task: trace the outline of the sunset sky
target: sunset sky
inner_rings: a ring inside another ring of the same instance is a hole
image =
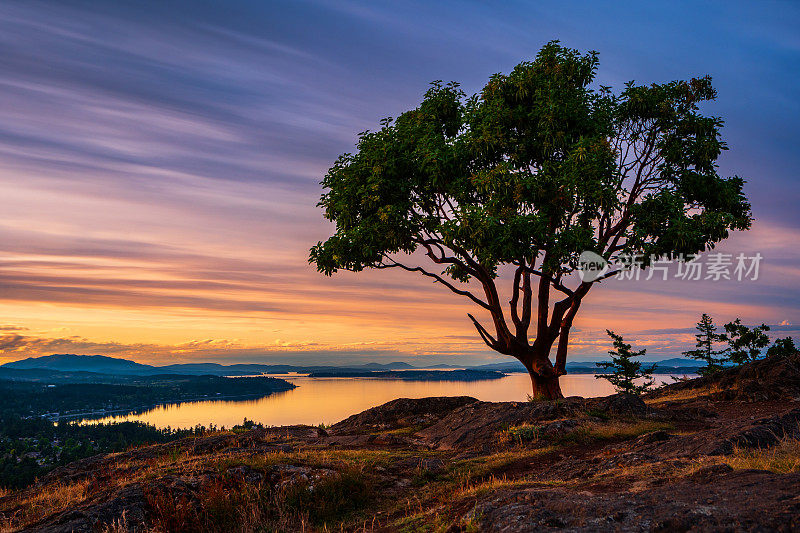
[[[644,84],[711,74],[720,97],[703,110],[726,119],[723,134],[731,149],[720,160],[721,174],[743,176],[756,220],[750,232],[734,235],[716,251],[764,255],[758,281],[606,281],[588,296],[575,323],[573,358],[600,358],[608,348],[606,327],[620,332],[654,358],[674,357],[693,343],[693,326],[703,311],[722,323],[741,317],[746,324],[768,322],[776,335],[800,337],[800,178],[800,74],[800,4],[788,2],[663,3],[535,2],[349,2],[345,1],[161,2],[5,1],[0,11],[0,362],[53,353],[103,354],[157,364],[190,361],[324,363],[407,361],[415,365],[503,361],[480,342],[465,314],[474,308],[461,298],[410,273],[380,271],[324,277],[307,264],[308,248],[332,232],[317,206],[321,178],[339,154],[353,150],[356,134],[417,105],[431,80],[459,81],[468,93],[479,90],[493,72],[507,72],[553,38],[579,50],[600,52],[598,83],[619,88],[630,79]]]

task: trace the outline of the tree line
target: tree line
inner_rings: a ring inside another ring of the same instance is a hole
[[[764,357],[777,356],[788,356],[798,351],[791,337],[778,338],[771,345],[767,333],[771,328],[765,324],[752,327],[742,324],[740,318],[725,324],[721,332],[708,314],[704,313],[697,325],[696,344],[694,349],[682,352],[684,356],[701,361],[705,364],[697,370],[701,376],[712,375],[724,369],[754,361]],[[610,374],[597,375],[596,378],[609,380],[617,392],[639,395],[656,385],[652,375],[657,365],[646,365],[638,358],[647,354],[645,349],[634,351],[631,344],[625,343],[622,336],[607,330],[613,342],[613,350],[608,351],[612,360],[596,363],[599,368],[611,370]]]
[[[0,488],[13,489],[26,487],[53,468],[100,453],[122,452],[134,446],[161,443],[190,436],[199,435],[217,429],[200,426],[189,429],[160,428],[141,422],[121,422],[93,424],[81,424],[77,422],[62,422],[57,424],[38,417],[23,417],[8,408],[0,412]]]

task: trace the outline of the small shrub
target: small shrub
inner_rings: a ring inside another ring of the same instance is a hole
[[[349,513],[361,509],[371,502],[372,498],[371,490],[363,474],[354,468],[324,477],[315,481],[293,483],[283,488],[278,496],[280,510],[284,513],[297,516],[307,516],[309,521],[314,524],[321,525],[340,520]]]
[[[608,380],[614,387],[616,392],[639,395],[646,391],[654,385],[652,374],[655,369],[655,364],[648,366],[643,366],[642,362],[634,359],[645,355],[646,350],[633,351],[631,345],[624,342],[622,337],[609,330],[605,330],[612,339],[614,349],[608,352],[611,357],[611,361],[594,363],[599,367],[613,372],[609,374],[597,374],[594,378]],[[640,385],[635,384],[640,378],[645,382]]]
[[[411,481],[413,485],[418,487],[423,486],[433,481],[435,481],[440,478],[440,473],[421,464],[414,469]]]
[[[740,318],[736,318],[736,320],[724,325],[725,334],[721,335],[721,339],[727,341],[730,347],[728,357],[731,362],[738,365],[751,361],[755,361],[761,357],[763,349],[767,347],[769,343],[769,338],[765,332],[769,331],[770,327],[764,324],[750,328],[742,324]]]
[[[198,518],[190,500],[184,496],[176,496],[165,490],[155,489],[146,492],[145,497],[150,508],[151,520],[156,530],[165,532],[190,530],[197,524]]]
[[[200,496],[201,505],[200,514],[203,525],[202,529],[206,531],[232,531],[242,524],[245,511],[252,515],[255,509],[258,515],[267,508],[269,499],[263,497],[263,493],[255,487],[245,486],[226,487],[222,480],[218,480],[203,487]]]
[[[725,340],[725,336],[720,334],[716,333],[717,328],[714,324],[713,319],[706,313],[702,314],[700,322],[696,323],[697,334],[695,334],[696,340],[696,349],[683,352],[681,354],[690,358],[702,361],[706,364],[698,371],[702,376],[711,375],[723,370],[727,356],[728,348],[716,350],[714,348],[716,344]]]
[[[523,425],[510,427],[504,430],[501,435],[501,439],[506,442],[512,442],[522,444],[538,440],[541,432],[542,426],[525,424]]]
[[[599,409],[590,409],[586,411],[586,415],[590,417],[598,418],[604,420],[608,420],[609,416],[607,412]]]
[[[785,338],[779,338],[775,340],[774,344],[767,349],[767,356],[787,357],[793,354],[797,353],[797,349],[791,336]]]

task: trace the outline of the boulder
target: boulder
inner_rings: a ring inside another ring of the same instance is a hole
[[[477,402],[474,397],[434,397],[415,399],[401,398],[351,416],[330,428],[330,433],[334,435],[361,433],[372,431],[383,431],[432,424],[447,416],[460,407]]]
[[[610,396],[598,398],[591,398],[586,401],[586,409],[602,411],[611,416],[642,416],[646,415],[648,411],[648,407],[640,397],[632,394],[619,393]]]
[[[586,401],[582,398],[574,397],[555,401],[519,402],[474,402],[457,409],[437,423],[415,433],[433,448],[442,449],[468,449],[472,448],[488,450],[498,443],[498,434],[507,427],[525,424],[541,425],[542,422],[566,418],[584,409]]]
[[[732,453],[735,448],[764,448],[774,445],[784,438],[800,439],[800,409],[795,409],[784,414],[757,420],[751,425],[733,435],[720,440],[711,442],[703,451],[709,455],[724,455]]]

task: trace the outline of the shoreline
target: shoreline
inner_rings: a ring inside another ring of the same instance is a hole
[[[44,415],[38,417],[55,423],[72,420],[83,417],[96,417],[85,419],[87,423],[114,415],[116,413],[124,413],[124,416],[132,414],[139,414],[161,406],[174,405],[179,405],[185,403],[224,400],[238,400],[258,399],[267,397],[277,393],[288,392],[298,387],[296,384],[294,387],[283,390],[271,391],[265,394],[261,393],[256,394],[234,395],[223,395],[211,397],[206,396],[193,398],[189,398],[172,401],[159,402],[133,408],[127,408],[108,410],[104,410],[101,415],[96,411],[72,414],[62,415],[55,417]]]

